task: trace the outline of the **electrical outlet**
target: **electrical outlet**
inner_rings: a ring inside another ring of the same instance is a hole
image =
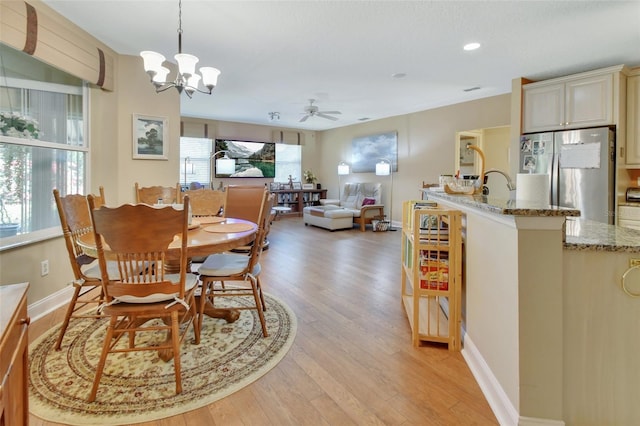
[[[640,259],[630,259],[629,263],[630,267],[640,266]]]
[[[41,263],[41,276],[43,277],[49,274],[49,264],[48,260],[43,260]]]

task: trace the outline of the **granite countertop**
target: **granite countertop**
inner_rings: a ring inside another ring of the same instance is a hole
[[[631,228],[621,227],[579,218],[567,218],[566,225],[566,236],[564,246],[566,249],[577,250],[589,250],[617,252],[640,253],[640,231]]]
[[[557,206],[534,204],[512,200],[497,199],[481,195],[457,195],[431,191],[425,191],[429,199],[448,201],[490,212],[505,215],[530,216],[566,216],[566,235],[564,248],[571,250],[586,250],[635,253],[640,253],[640,231],[629,228],[611,225],[579,218],[580,214],[579,210],[565,208]]]
[[[550,205],[546,205],[538,203],[534,203],[518,200],[508,200],[495,198],[483,195],[466,195],[448,194],[444,192],[424,190],[428,198],[438,199],[453,202],[487,211],[493,213],[504,215],[525,216],[569,216],[576,217],[581,215],[579,210]]]

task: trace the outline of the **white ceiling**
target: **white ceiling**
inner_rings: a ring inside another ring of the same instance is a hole
[[[640,1],[336,1],[314,0],[282,1],[226,1],[182,0],[183,52],[199,56],[201,66],[215,66],[223,72],[212,96],[196,94],[192,100],[183,95],[180,113],[186,116],[316,130],[323,130],[357,123],[366,118],[373,120],[510,92],[512,78],[521,77],[539,80],[620,64],[640,67]],[[43,0],[47,4],[121,54],[138,55],[141,50],[155,50],[171,59],[177,51],[178,1]],[[336,122],[314,116],[300,124],[304,109],[312,97],[321,110],[338,110],[342,112]],[[470,52],[463,51],[463,45],[472,41],[482,43],[480,49]],[[280,112],[279,122],[270,122],[268,112]],[[399,79],[391,77],[395,73],[405,73],[406,77]],[[469,93],[463,89],[481,87]]]

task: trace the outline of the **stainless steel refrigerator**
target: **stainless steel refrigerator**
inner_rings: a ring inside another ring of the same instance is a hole
[[[614,224],[615,139],[615,131],[610,127],[592,128],[521,135],[520,144],[520,173],[545,173],[550,175],[550,204],[554,205],[579,209],[583,218],[605,223]]]

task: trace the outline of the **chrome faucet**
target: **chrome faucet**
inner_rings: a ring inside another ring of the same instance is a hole
[[[485,176],[491,173],[497,173],[502,175],[506,178],[507,182],[507,188],[511,191],[515,190],[517,188],[516,187],[511,178],[508,174],[500,170],[496,169],[490,169],[485,171]]]

